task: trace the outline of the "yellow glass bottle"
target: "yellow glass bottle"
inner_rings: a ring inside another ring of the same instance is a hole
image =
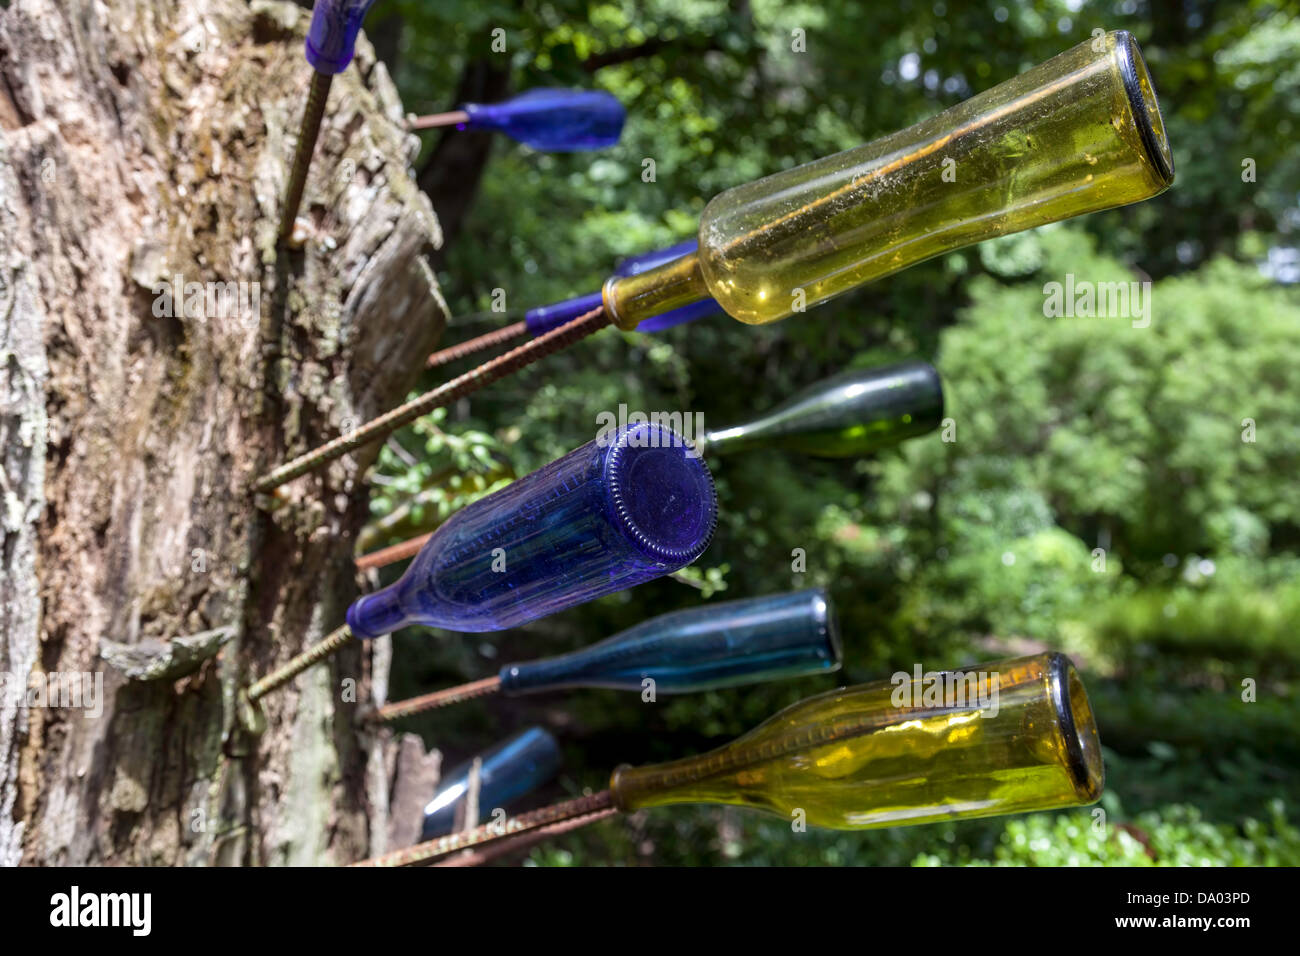
[[[711,753],[658,765],[617,768],[610,783],[615,806],[627,812],[649,807],[693,803],[730,804],[764,810],[791,821],[800,810],[809,824],[832,829],[858,829],[1004,814],[1087,804],[1098,800],[1105,780],[1095,723],[1083,684],[1068,659],[1058,654],[1044,654],[983,665],[976,671],[920,674],[829,692],[791,706],[746,735]]]
[[[934,256],[993,237],[1155,196],[1171,185],[1175,171],[1153,85],[1136,42],[1126,30],[1092,38],[1018,76],[914,126],[871,143],[728,190],[709,202],[699,224],[699,251],[637,276],[610,279],[605,288],[605,302],[619,328],[631,329],[646,318],[710,295],[733,317],[750,325],[768,323]]]

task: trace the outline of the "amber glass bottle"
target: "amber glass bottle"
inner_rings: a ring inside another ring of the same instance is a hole
[[[972,671],[913,676],[832,691],[795,704],[746,735],[711,753],[658,765],[617,768],[610,783],[616,805],[624,811],[675,804],[708,803],[748,806],[794,820],[800,810],[808,824],[835,829],[856,829],[986,816],[1087,804],[1100,798],[1104,775],[1094,718],[1083,685],[1070,661],[1057,653],[985,664]]]
[[[771,322],[942,253],[990,238],[1152,197],[1171,185],[1175,170],[1153,85],[1135,40],[1124,30],[1089,39],[1022,74],[914,126],[871,143],[728,190],[712,199],[701,216],[698,252],[636,276],[611,279],[605,286],[605,301],[620,328],[631,329],[648,317],[711,295],[733,317],[751,325]]]

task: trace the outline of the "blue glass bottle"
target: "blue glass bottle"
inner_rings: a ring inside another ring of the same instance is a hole
[[[463,820],[463,811],[469,791],[473,760],[467,761],[442,778],[438,792],[425,808],[421,840],[429,840],[450,833],[458,826],[473,826],[491,817],[496,808],[506,808],[523,796],[551,780],[559,770],[561,763],[560,749],[553,735],[538,727],[530,727],[478,756],[480,762],[477,818],[472,821]]]
[[[712,297],[706,299],[673,309],[646,320],[637,327],[636,332],[654,333],[723,313],[721,306]]]
[[[841,664],[841,648],[831,602],[820,588],[718,603],[657,616],[589,647],[561,656],[505,666],[499,672],[501,693],[511,695],[580,687],[592,687],[640,691],[646,678],[653,679],[656,693],[687,693],[838,670]]]
[[[358,638],[375,637],[414,623],[472,633],[514,626],[675,571],[693,562],[708,546],[716,521],[716,494],[710,472],[696,451],[674,431],[654,423],[626,424],[456,513],[435,532],[396,583],[352,603],[346,621]]]
[[[524,319],[529,335],[535,338],[566,324],[602,305],[602,293],[596,292],[544,306],[536,307],[525,312]]]
[[[626,118],[625,109],[616,97],[603,90],[536,88],[502,102],[491,104],[463,103],[461,108],[468,116],[468,128],[501,132],[531,148],[543,151],[568,151],[600,149],[617,144]]]
[[[698,250],[698,240],[690,239],[665,248],[625,258],[616,267],[614,274],[618,276],[635,276]]]
[[[306,59],[320,73],[332,75],[343,72],[350,63],[354,55],[356,39],[366,14],[375,0],[316,0],[306,40]]]

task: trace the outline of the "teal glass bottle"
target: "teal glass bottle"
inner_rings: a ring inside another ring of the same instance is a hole
[[[565,655],[503,666],[499,675],[501,693],[513,695],[582,687],[642,691],[650,679],[657,693],[687,693],[835,671],[841,666],[841,649],[832,606],[824,590],[812,589],[751,599],[714,603],[655,617],[596,644]]]
[[[554,778],[561,765],[560,749],[554,737],[544,729],[534,726],[525,730],[453,769],[441,779],[438,792],[425,807],[421,840],[430,840],[451,832],[458,826],[474,826],[491,816],[497,808],[507,809],[521,798]],[[478,813],[473,820],[466,820],[475,759],[479,762],[477,800]]]

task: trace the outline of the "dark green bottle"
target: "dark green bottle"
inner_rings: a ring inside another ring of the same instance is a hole
[[[866,454],[933,430],[942,422],[944,407],[942,385],[937,371],[926,362],[912,361],[878,368],[850,370],[817,383],[755,420],[726,428],[706,431],[699,443],[708,456],[756,448],[783,448],[818,457],[851,457]]]

